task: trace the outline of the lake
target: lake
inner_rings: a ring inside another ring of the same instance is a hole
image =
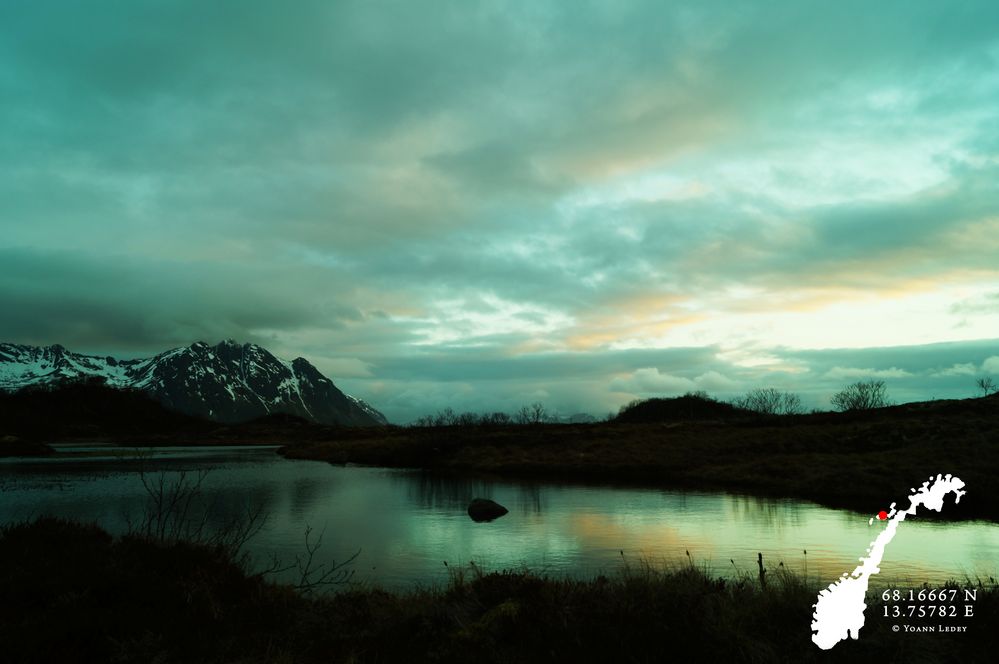
[[[854,567],[883,525],[866,515],[821,507],[812,503],[716,493],[446,477],[415,471],[329,465],[322,462],[285,460],[270,447],[172,447],[147,450],[57,445],[61,456],[42,459],[0,459],[0,524],[46,514],[98,522],[113,533],[122,533],[141,513],[147,497],[141,478],[174,481],[183,473],[189,481],[204,472],[200,495],[215,525],[249,506],[262,508],[268,519],[247,548],[258,562],[275,555],[288,562],[305,552],[305,527],[325,533],[317,558],[340,561],[360,550],[354,565],[355,579],[395,589],[447,581],[447,567],[472,563],[484,569],[525,568],[554,575],[590,576],[617,572],[624,563],[686,564],[688,551],[694,563],[721,577],[756,572],[756,552],[762,552],[767,566],[783,565],[825,584]],[[938,584],[952,578],[995,576],[999,559],[999,525],[985,522],[934,522],[909,517],[888,549],[875,584]],[[468,502],[475,497],[491,498],[510,509],[508,515],[489,523],[474,523],[465,512]],[[904,496],[885,496],[885,505],[872,505],[872,515],[895,499],[901,506]],[[947,503],[944,515],[961,507]]]

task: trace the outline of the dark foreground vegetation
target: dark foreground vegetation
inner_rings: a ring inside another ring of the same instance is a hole
[[[395,594],[367,587],[354,587],[324,596],[309,597],[248,572],[248,567],[222,549],[180,541],[166,543],[138,535],[115,539],[97,527],[45,519],[0,530],[0,637],[4,662],[583,662],[649,662],[696,661],[727,662],[992,662],[999,643],[999,595],[993,583],[971,585],[979,590],[973,618],[923,621],[968,626],[967,634],[893,633],[892,624],[919,621],[885,619],[879,594],[871,590],[860,640],[842,643],[823,653],[810,641],[811,614],[817,588],[798,577],[772,569],[765,587],[749,575],[738,581],[711,579],[692,565],[661,572],[641,565],[614,576],[582,581],[551,579],[524,572],[483,573],[472,567],[453,574],[449,585]]]
[[[301,438],[281,451],[288,457],[395,467],[416,467],[451,472],[471,472],[619,483],[632,482],[664,487],[716,489],[813,500],[824,505],[875,514],[894,500],[902,506],[911,489],[935,473],[953,473],[967,482],[968,492],[959,506],[946,506],[945,519],[981,518],[999,520],[999,394],[975,399],[924,402],[867,410],[763,417],[726,404],[700,402],[696,396],[644,401],[613,421],[582,425],[493,425],[393,428],[329,431],[328,437]]]

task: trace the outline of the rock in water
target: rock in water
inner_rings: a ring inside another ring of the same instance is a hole
[[[468,515],[476,522],[488,522],[500,517],[508,513],[507,509],[501,505],[489,499],[477,498],[472,500],[467,509]]]

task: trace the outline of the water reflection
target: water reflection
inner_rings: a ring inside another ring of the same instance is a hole
[[[410,473],[389,475],[390,481],[404,489],[412,502],[425,509],[438,510],[466,509],[472,499],[492,496],[500,484],[493,480],[432,472],[417,471]],[[522,514],[540,514],[544,508],[543,492],[541,486],[535,483],[518,483],[504,482],[502,486],[512,486],[517,488],[517,504]]]
[[[821,508],[809,503],[713,493],[663,491],[505,481],[284,460],[268,449],[180,448],[154,450],[151,455],[117,454],[106,448],[76,448],[77,458],[3,461],[0,466],[0,523],[50,514],[98,522],[118,534],[142,511],[146,498],[139,472],[165,473],[172,478],[210,468],[203,484],[201,509],[207,509],[211,525],[220,525],[248,508],[261,505],[269,518],[249,549],[261,561],[275,554],[290,560],[303,551],[305,526],[325,531],[323,558],[341,561],[360,548],[355,578],[397,587],[446,580],[445,559],[452,565],[473,561],[488,568],[528,567],[541,573],[586,575],[613,572],[624,562],[645,559],[668,564],[686,564],[688,550],[693,561],[719,576],[753,572],[758,551],[772,567],[780,564],[824,583],[853,568],[882,525],[869,526],[865,516]],[[995,575],[999,554],[999,528],[993,524],[909,521],[902,526],[888,550],[878,581],[940,582],[967,574]],[[511,511],[496,522],[476,524],[464,512],[473,497],[492,498]]]
[[[428,473],[417,473],[410,475],[392,475],[391,480],[394,485],[404,488],[411,502],[425,509],[444,510],[455,508],[464,509],[473,498],[492,495],[494,483],[473,479]]]
[[[324,488],[324,484],[319,479],[311,477],[301,477],[293,480],[290,492],[290,511],[295,514],[303,514],[307,512],[311,506],[317,503],[321,498]]]
[[[753,496],[732,496],[730,500],[731,514],[733,518],[741,520],[751,520],[774,530],[780,530],[788,526],[793,527],[800,525],[801,521],[801,511],[795,501],[771,499]]]

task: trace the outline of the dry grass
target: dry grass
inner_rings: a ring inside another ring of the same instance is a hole
[[[810,640],[811,614],[817,587],[780,568],[770,570],[765,588],[754,574],[733,580],[711,578],[694,563],[666,568],[637,562],[614,576],[580,580],[536,576],[527,570],[488,572],[472,566],[454,571],[448,585],[395,594],[360,585],[332,595],[313,598],[253,576],[220,549],[180,542],[167,544],[133,536],[115,540],[98,528],[47,519],[0,530],[0,636],[6,662],[462,662],[831,662],[992,662],[999,638],[993,627],[999,619],[999,595],[993,583],[980,587],[973,620],[951,622],[969,626],[966,634],[899,634],[890,630],[895,621],[882,619],[881,600],[872,592],[868,597],[867,621],[859,641],[843,642],[829,652],[819,651]]]

